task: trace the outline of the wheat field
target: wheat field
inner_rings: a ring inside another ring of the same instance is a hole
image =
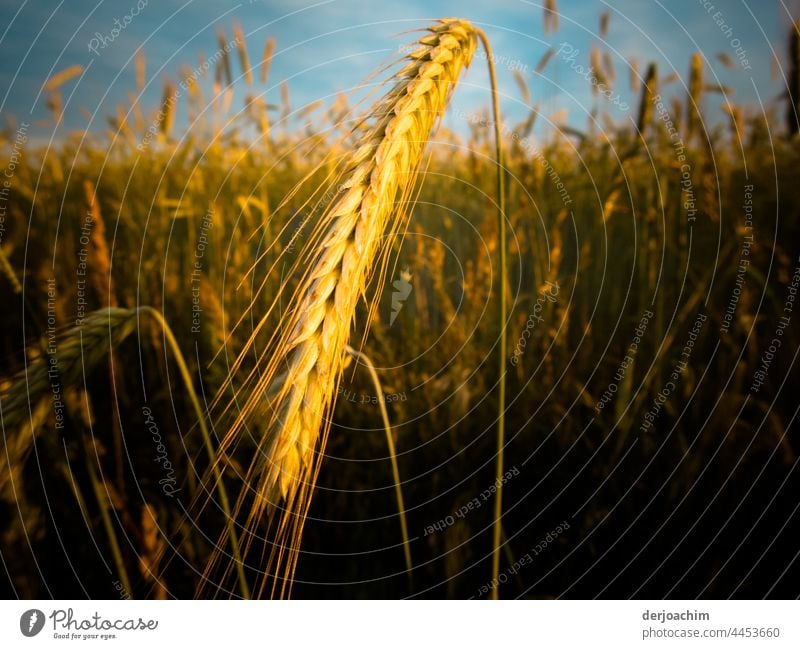
[[[0,381],[0,547],[8,578],[2,593],[21,597],[468,598],[797,596],[790,526],[796,511],[798,428],[794,371],[800,337],[794,305],[800,279],[797,97],[797,23],[788,34],[787,91],[758,113],[709,80],[703,53],[688,53],[678,84],[649,62],[630,70],[634,120],[616,120],[599,102],[583,130],[561,123],[542,138],[535,76],[516,75],[526,116],[519,122],[506,118],[508,97],[488,87],[484,108],[469,114],[447,108],[475,67],[503,63],[491,50],[492,32],[465,19],[416,23],[403,51],[378,69],[366,99],[345,95],[295,108],[289,83],[271,78],[270,63],[282,44],[271,34],[257,42],[235,23],[221,33],[212,65],[182,68],[180,77],[165,80],[159,105],[143,105],[136,93],[98,130],[76,131],[55,144],[29,144],[25,124],[10,117],[2,136],[3,167],[14,172],[2,191]],[[42,84],[54,124],[63,118],[64,95],[81,66],[54,74]],[[598,48],[587,62],[596,96],[624,83]],[[137,89],[150,82],[146,48],[135,59]],[[536,73],[564,63],[550,50]],[[543,26],[560,29],[553,2]],[[712,101],[725,119],[708,118]]]

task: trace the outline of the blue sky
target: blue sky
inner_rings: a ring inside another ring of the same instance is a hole
[[[527,113],[510,69],[520,68],[545,119],[559,112],[570,125],[583,129],[594,102],[589,84],[576,65],[587,66],[591,46],[610,52],[617,75],[612,91],[621,95],[617,104],[605,102],[605,111],[615,120],[635,119],[638,99],[629,92],[628,60],[638,60],[641,75],[649,61],[657,61],[662,78],[674,71],[681,78],[668,86],[665,95],[684,94],[690,54],[698,50],[706,56],[709,81],[733,87],[733,100],[758,111],[759,104],[773,101],[781,91],[781,69],[775,79],[772,47],[785,65],[786,38],[791,16],[799,17],[800,0],[679,0],[672,2],[656,0],[559,0],[560,29],[544,34],[542,3],[525,0],[413,0],[402,2],[372,2],[349,0],[246,0],[242,2],[149,0],[137,15],[127,20],[138,0],[90,1],[0,0],[8,23],[0,41],[0,111],[4,125],[12,114],[19,121],[33,122],[48,116],[40,86],[49,75],[76,63],[86,67],[85,73],[64,86],[66,128],[84,128],[89,122],[79,109],[92,113],[90,128],[104,128],[106,117],[135,90],[134,54],[141,47],[146,55],[148,80],[143,105],[156,108],[165,78],[176,79],[180,65],[197,66],[201,52],[208,58],[216,49],[216,31],[223,28],[230,39],[234,22],[243,25],[252,61],[258,64],[265,40],[272,35],[278,42],[267,86],[255,86],[269,103],[279,103],[278,82],[288,79],[293,109],[320,98],[330,101],[338,91],[352,92],[379,65],[388,61],[411,36],[402,32],[418,28],[431,18],[459,15],[484,28],[495,48],[504,115],[511,121],[522,119]],[[488,106],[486,62],[477,58],[456,95],[447,126],[464,132],[464,122],[453,115]],[[577,52],[571,62],[556,54],[540,76],[533,71],[537,61],[550,47]],[[110,38],[116,20],[128,23],[106,47],[90,53],[91,38]],[[609,34],[604,43],[599,34],[599,16],[605,11],[610,13]],[[707,107],[712,119],[721,100],[719,95],[707,95]],[[728,70],[715,56],[724,51],[737,63]],[[736,45],[751,67],[736,61]],[[242,73],[234,56],[234,77]],[[42,128],[38,136],[48,138],[52,134]]]

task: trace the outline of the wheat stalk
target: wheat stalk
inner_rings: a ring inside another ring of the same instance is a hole
[[[689,96],[686,107],[687,115],[687,138],[690,139],[698,130],[702,121],[702,117],[700,113],[700,105],[704,89],[703,58],[699,52],[695,52],[691,59],[689,79]]]
[[[559,14],[555,0],[545,0],[543,8],[544,16],[543,23],[545,35],[550,31],[557,32],[559,28],[560,20]]]
[[[286,572],[287,582],[291,579],[310,490],[318,469],[314,453],[322,453],[328,428],[327,414],[332,406],[357,303],[378,263],[385,253],[386,232],[401,225],[408,199],[416,184],[416,173],[422,165],[428,139],[443,113],[452,90],[464,68],[469,65],[476,47],[478,32],[470,23],[455,19],[444,19],[429,27],[429,34],[415,42],[416,48],[406,56],[406,65],[397,73],[395,86],[369,111],[375,123],[362,138],[351,159],[341,194],[323,214],[300,259],[304,274],[275,340],[269,363],[263,375],[251,374],[251,384],[242,390],[247,396],[221,445],[222,454],[233,445],[250,425],[263,416],[265,395],[274,394],[270,401],[269,425],[259,444],[258,455],[245,479],[245,485],[256,484],[256,492],[246,525],[248,547],[263,514],[282,501],[285,507],[269,563]],[[237,511],[250,495],[245,487],[237,505]],[[209,563],[205,576],[209,579],[218,556]]]
[[[245,81],[248,86],[252,86],[253,82],[253,76],[243,31],[240,25],[234,25],[234,37],[239,55],[243,74]]]
[[[43,424],[57,408],[53,397],[64,400],[62,408],[69,412],[68,404],[62,396],[66,390],[85,386],[85,376],[137,329],[140,317],[147,316],[156,322],[164,336],[164,342],[172,351],[196,416],[203,442],[212,464],[212,472],[216,477],[216,487],[222,510],[228,519],[228,538],[232,555],[236,560],[238,586],[244,598],[250,596],[243,568],[237,535],[233,526],[227,493],[214,458],[213,444],[197,394],[194,389],[190,372],[173,332],[159,311],[147,306],[134,309],[110,307],[91,312],[81,320],[81,324],[69,329],[60,338],[48,331],[47,342],[42,345],[42,353],[11,382],[0,384],[0,429],[3,433],[4,447],[0,453],[0,497],[14,491],[26,459]],[[110,543],[115,544],[116,540],[109,528]],[[94,471],[93,467],[87,466],[90,473]]]
[[[0,245],[0,274],[4,275],[8,281],[14,294],[19,295],[22,293],[22,286],[18,277],[6,254]]]
[[[135,312],[126,309],[110,308],[91,313],[82,320],[82,324],[71,329],[56,342],[48,342],[38,357],[5,389],[0,392],[0,419],[4,431],[5,451],[0,467],[0,494],[4,491],[20,469],[31,448],[34,438],[39,432],[41,423],[53,412],[53,397],[72,387],[83,385],[85,372],[96,366],[107,354],[111,348],[120,344],[136,327]]]
[[[789,40],[789,77],[787,86],[787,98],[788,102],[787,113],[787,121],[788,131],[790,135],[794,135],[800,131],[800,18],[791,25]]]
[[[657,90],[657,67],[656,63],[650,63],[647,70],[644,82],[641,87],[641,94],[637,124],[637,132],[643,137],[647,128],[652,121],[653,115],[653,106]]]

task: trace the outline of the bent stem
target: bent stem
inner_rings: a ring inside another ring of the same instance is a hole
[[[98,476],[89,453],[85,439],[81,437],[84,453],[84,458],[93,492],[96,499],[114,563],[117,569],[119,578],[123,586],[129,594],[133,592],[130,580],[124,562],[119,544],[109,512],[108,503],[109,499],[107,487]],[[80,508],[85,511],[85,503],[75,481],[71,479],[74,494]]]
[[[383,421],[391,463],[401,528],[409,586],[413,589],[412,562],[403,495],[391,426],[383,397],[383,390],[374,365],[369,357],[362,352],[356,350],[348,345],[346,350],[349,355],[363,363],[366,367],[370,375],[377,393],[378,403]]]
[[[250,592],[245,575],[238,537],[236,534],[228,496],[222,480],[222,474],[217,461],[213,445],[196,392],[192,383],[191,376],[180,348],[168,324],[159,311],[149,306],[139,307],[139,311],[149,314],[159,324],[172,351],[196,415],[206,449],[210,460],[215,482],[219,495],[221,507],[226,520],[233,558],[236,565],[237,576],[242,597],[246,599],[250,599]]]
[[[478,28],[477,33],[486,53],[491,87],[495,142],[496,168],[497,168],[498,218],[500,294],[498,315],[500,328],[497,429],[496,464],[496,482],[497,488],[494,511],[493,545],[492,556],[492,587],[490,595],[492,599],[498,599],[498,584],[500,555],[502,542],[502,480],[504,469],[505,427],[505,409],[507,338],[506,329],[507,307],[506,282],[507,272],[507,251],[505,213],[505,196],[499,101],[492,49],[485,33]]]

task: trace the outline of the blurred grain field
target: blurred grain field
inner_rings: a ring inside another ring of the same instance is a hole
[[[393,260],[360,309],[351,341],[376,364],[382,395],[358,361],[345,370],[295,575],[294,597],[482,597],[490,572],[497,399],[498,286],[504,280],[509,294],[506,432],[501,597],[729,597],[796,596],[797,424],[795,361],[800,335],[792,305],[800,277],[797,127],[783,97],[758,115],[704,81],[700,55],[687,58],[685,79],[665,80],[654,66],[632,79],[640,96],[637,124],[613,122],[600,101],[585,129],[555,128],[536,138],[536,91],[521,78],[520,97],[532,110],[526,121],[503,124],[509,263],[505,279],[499,269],[493,129],[489,110],[454,116],[464,129],[438,131],[405,235],[391,242]],[[192,597],[217,535],[182,517],[209,466],[192,393],[205,414],[257,320],[272,305],[318,210],[337,193],[331,170],[350,150],[361,125],[347,98],[295,108],[286,85],[264,99],[272,42],[246,44],[237,29],[238,46],[197,79],[191,69],[165,85],[161,106],[122,105],[105,132],[77,132],[50,147],[26,145],[24,126],[9,122],[0,144],[7,173],[0,282],[0,407],[4,436],[0,497],[4,597]],[[379,403],[386,404],[397,454],[414,570],[406,573],[395,487]],[[254,449],[242,447],[230,458],[225,480],[232,488]],[[59,120],[66,74],[46,86],[54,120]],[[122,333],[90,315],[103,308],[121,309]],[[231,67],[243,71],[244,106],[234,101]],[[704,109],[721,103],[731,120],[706,122]],[[203,516],[208,529],[223,525],[224,512],[212,506]],[[61,374],[31,373],[58,356]],[[139,91],[147,79],[147,61],[141,57]],[[164,326],[140,306],[162,314]]]

